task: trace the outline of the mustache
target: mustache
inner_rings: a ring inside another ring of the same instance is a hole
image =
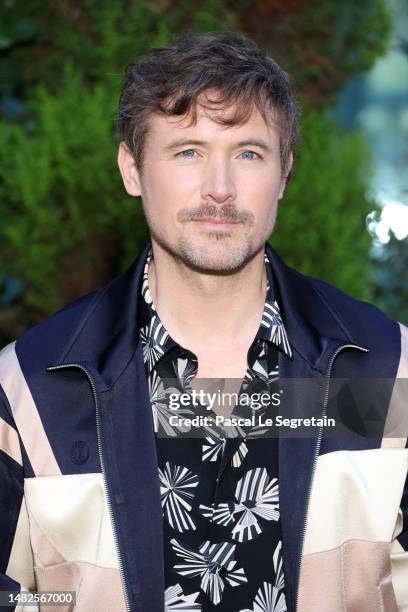
[[[182,223],[185,223],[191,221],[198,221],[212,218],[224,220],[228,222],[253,224],[255,219],[253,213],[244,210],[238,211],[235,205],[227,204],[220,205],[220,206],[212,204],[204,204],[194,208],[184,208],[179,211],[177,215],[177,220]]]

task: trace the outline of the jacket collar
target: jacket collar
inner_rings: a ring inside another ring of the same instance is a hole
[[[266,250],[274,275],[278,301],[282,309],[283,317],[289,340],[294,351],[313,369],[323,374],[326,372],[329,357],[335,347],[345,344],[361,345],[360,341],[353,336],[346,323],[336,311],[334,307],[318,292],[312,279],[298,272],[285,264],[271,246],[267,243]]]
[[[102,385],[106,390],[115,383],[132,358],[138,346],[140,325],[138,303],[145,261],[152,244],[148,243],[143,249],[133,265],[123,274],[95,294],[95,298],[84,314],[75,331],[66,341],[57,363],[49,364],[56,365],[83,362],[91,363],[101,376]],[[317,292],[307,277],[297,272],[285,264],[268,243],[265,251],[269,259],[275,283],[276,299],[282,310],[283,320],[291,348],[314,369],[322,373],[326,371],[328,358],[335,345],[347,343],[358,344],[343,321],[333,309]]]

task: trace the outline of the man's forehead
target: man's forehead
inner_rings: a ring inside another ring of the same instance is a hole
[[[154,138],[159,137],[161,141],[179,136],[185,138],[212,137],[219,137],[224,140],[237,139],[241,140],[256,136],[273,141],[279,136],[277,126],[272,117],[267,123],[255,104],[243,121],[231,125],[227,122],[236,116],[236,104],[224,109],[213,109],[197,104],[195,115],[192,111],[182,116],[166,115],[159,113],[152,114],[149,118],[149,133]]]

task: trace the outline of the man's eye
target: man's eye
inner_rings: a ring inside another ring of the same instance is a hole
[[[178,154],[179,157],[186,159],[191,159],[195,157],[196,151],[193,149],[186,149],[188,150],[184,150],[179,153]]]
[[[240,154],[241,155],[243,159],[251,160],[260,159],[260,157],[256,152],[248,150],[249,151],[245,151]]]

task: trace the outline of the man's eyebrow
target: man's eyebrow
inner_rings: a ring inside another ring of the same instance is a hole
[[[249,146],[255,146],[263,150],[268,151],[272,151],[272,149],[270,145],[265,141],[261,139],[247,139],[249,140],[245,140],[238,142],[235,146],[238,148]]]
[[[166,151],[171,151],[178,148],[182,146],[191,145],[202,146],[206,146],[209,144],[207,142],[200,140],[183,138],[172,141],[164,147]],[[255,146],[263,150],[270,152],[272,149],[270,145],[265,141],[261,139],[249,139],[247,140],[240,141],[232,146],[235,148],[239,148],[249,146]]]
[[[165,150],[167,151],[171,151],[178,148],[182,146],[189,145],[206,146],[207,143],[204,141],[194,139],[182,138],[180,139],[174,140],[165,146]]]

